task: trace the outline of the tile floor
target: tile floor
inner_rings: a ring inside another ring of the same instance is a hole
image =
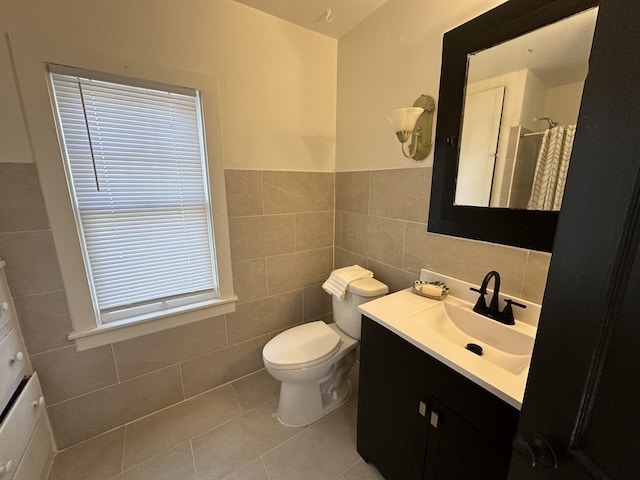
[[[350,376],[355,391],[348,403],[316,422],[306,427],[290,428],[282,426],[275,417],[279,384],[263,370],[84,442],[58,453],[54,459],[48,480],[300,480],[384,480],[375,468],[364,463],[356,451],[357,372],[355,367]]]

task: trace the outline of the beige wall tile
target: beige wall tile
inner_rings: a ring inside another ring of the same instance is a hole
[[[480,284],[487,272],[494,270],[499,271],[501,278],[501,292],[519,297],[525,273],[528,252],[521,249],[435,234],[428,234],[426,249],[428,253],[424,268],[464,280],[474,284]]]
[[[254,170],[225,170],[225,182],[228,213],[230,217],[242,216],[259,215],[263,215],[262,188],[262,172]]]
[[[431,184],[431,168],[411,168],[407,169],[381,170],[371,172],[371,205],[370,215],[426,223],[428,218]]]
[[[551,258],[551,253],[531,251],[527,263],[526,270],[521,297],[528,300],[538,303],[542,303],[544,295]]]
[[[316,285],[314,286],[308,287],[303,290],[304,316],[304,320],[308,321],[317,319],[332,312],[332,296],[322,289],[322,285]]]
[[[343,216],[343,212],[339,211],[335,211],[334,220],[335,225],[334,226],[334,246],[340,248],[342,247],[342,232]]]
[[[45,396],[48,403],[52,404],[115,384],[118,382],[111,346],[109,345],[78,352],[73,345],[57,350],[31,356],[32,368],[38,372]]]
[[[35,164],[15,163],[0,163],[0,203],[1,207],[0,224],[0,232],[16,232],[32,230],[44,230],[49,228],[49,224]]]
[[[327,212],[305,213],[295,215],[295,237],[296,251],[301,251],[325,247],[331,247],[333,244],[334,234],[333,230],[334,220],[334,215],[332,210]]]
[[[441,235],[425,233],[425,225],[408,223],[406,227],[405,246],[405,252],[403,260],[403,268],[418,274],[421,267],[467,281],[479,285],[488,271],[497,270],[501,276],[501,292],[521,297],[521,290],[525,275],[525,270],[527,265],[528,251],[512,247]]]
[[[302,323],[303,319],[303,303],[301,290],[297,290],[269,297],[252,302],[237,305],[236,312],[227,315],[228,336],[230,345],[234,345],[269,333],[278,330]]]
[[[176,403],[183,400],[179,366],[175,366],[155,372],[69,400],[48,407],[48,411],[59,449],[63,448],[89,438]]]
[[[241,411],[232,387],[228,385],[208,392],[146,417],[127,425],[123,464],[125,470],[207,431],[212,429],[225,422],[240,415]]]
[[[7,263],[5,270],[10,288],[13,296],[17,297],[64,290],[51,232],[47,230],[11,233],[0,233],[0,250],[2,257]]]
[[[369,259],[365,256],[357,254],[348,250],[345,250],[341,248],[335,248],[335,261],[334,268],[336,269],[357,264],[365,268],[369,268]]]
[[[415,273],[419,276],[420,270],[426,266],[429,262],[429,247],[427,229],[427,225],[422,223],[414,223],[406,222],[405,227],[404,252],[403,251],[402,269]]]
[[[365,214],[369,214],[369,198],[370,180],[371,172],[367,171],[361,171],[357,172],[340,172],[336,173],[336,210]]]
[[[72,328],[66,301],[65,291],[54,292],[14,298],[15,306],[27,349],[31,355],[67,346],[72,344],[67,337]]]
[[[301,428],[293,428],[282,426],[274,416],[276,406],[275,402],[270,402],[191,441],[198,475],[204,478],[212,480],[221,479],[242,467],[284,441],[300,432]],[[273,476],[269,478],[283,478]]]
[[[237,380],[232,383],[238,401],[243,412],[246,412],[278,397],[280,386],[280,382],[275,379],[264,369],[257,372]]]
[[[226,325],[224,316],[220,316],[148,335],[120,342],[113,345],[118,372],[121,380],[127,379],[170,366],[179,362],[227,347]]]
[[[295,172],[263,171],[263,180],[264,212],[268,214],[320,211],[334,210],[334,174],[321,172]]]
[[[124,427],[123,427],[91,439],[78,445],[60,452],[55,457],[47,480],[78,480],[82,479],[101,480],[109,478],[121,472],[122,468],[122,458],[124,442]]]
[[[345,213],[343,217],[343,249],[353,252],[390,265],[400,267],[402,263],[404,228],[404,222],[397,220],[367,216],[357,214]]]
[[[333,248],[325,248],[323,249],[313,250],[267,258],[267,279],[268,291],[270,295],[302,288],[324,282],[328,277],[333,267]]]
[[[189,398],[253,372],[260,370],[264,367],[262,359],[262,349],[268,340],[268,336],[264,336],[188,361],[181,364],[185,396]]]
[[[293,252],[295,250],[294,215],[273,215],[269,216],[229,218],[231,250],[231,255],[234,262]]]
[[[267,293],[266,268],[266,263],[264,259],[252,260],[232,263],[234,290],[235,294],[239,297],[239,303],[246,303],[261,298],[266,297]]]
[[[196,476],[190,444],[187,442],[134,468],[126,471],[121,474],[114,477],[110,480],[195,480]]]
[[[413,281],[419,279],[419,275],[394,267],[379,262],[371,261],[369,265],[369,269],[374,272],[374,277],[378,279],[389,287],[389,292],[394,292],[405,289],[413,285]]]

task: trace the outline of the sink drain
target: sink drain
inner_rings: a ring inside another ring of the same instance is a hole
[[[468,343],[465,348],[470,351],[479,356],[482,356],[483,352],[483,348],[479,345],[474,343]]]

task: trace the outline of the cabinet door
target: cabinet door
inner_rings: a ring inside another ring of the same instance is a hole
[[[426,418],[420,415],[420,403],[423,399],[419,387],[406,376],[401,368],[394,362],[391,354],[382,355],[362,344],[361,349],[357,446],[359,454],[366,460],[374,464],[386,480],[422,479],[426,434]],[[423,413],[427,414],[428,408],[424,405]]]
[[[465,420],[436,399],[431,401],[431,411],[429,417],[429,441],[427,447],[427,455],[423,480],[458,480],[463,479],[486,480],[497,480],[506,479],[510,455],[510,452],[504,450],[469,424]]]

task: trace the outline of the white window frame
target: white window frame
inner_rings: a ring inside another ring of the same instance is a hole
[[[216,77],[119,57],[74,46],[62,45],[18,34],[9,34],[10,45],[35,160],[38,171],[66,293],[73,329],[69,336],[76,344],[78,351],[155,332],[235,311],[236,296],[233,291],[230,249],[218,100],[218,87]],[[144,82],[183,86],[199,90],[201,97],[211,201],[211,217],[215,238],[215,255],[218,274],[219,298],[190,307],[178,307],[151,315],[99,325],[95,312],[65,175],[64,157],[59,143],[46,64],[60,64],[97,72],[104,72],[112,76],[138,79]]]

